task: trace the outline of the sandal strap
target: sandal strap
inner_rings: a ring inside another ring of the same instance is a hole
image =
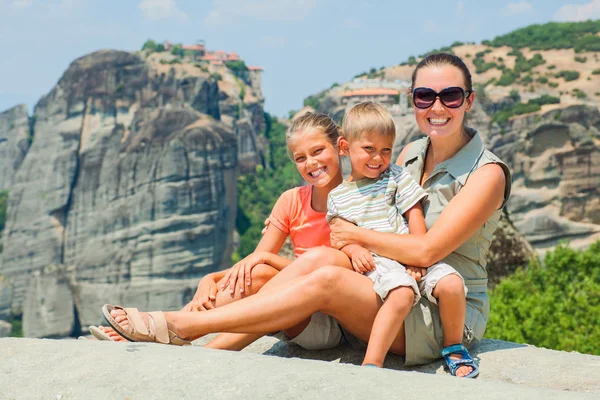
[[[149,333],[148,329],[141,316],[137,308],[123,308],[130,323],[135,330],[134,332],[138,332],[147,336]]]
[[[170,344],[170,338],[168,326],[166,319],[163,312],[151,312],[147,314],[153,322],[152,327],[153,332],[156,341],[165,344]]]

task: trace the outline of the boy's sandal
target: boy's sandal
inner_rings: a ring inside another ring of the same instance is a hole
[[[112,338],[97,326],[89,326],[89,331],[97,340],[102,341],[114,341]]]
[[[456,376],[456,372],[460,366],[468,366],[473,368],[472,372],[463,377],[465,378],[475,378],[479,373],[479,369],[477,365],[471,357],[468,351],[463,344],[456,344],[449,346],[442,349],[442,355],[446,362],[448,368],[452,376]],[[454,360],[449,356],[453,354],[459,354],[461,357],[461,359]]]
[[[183,346],[184,345],[191,345],[191,341],[181,338],[171,330],[169,328],[163,312],[153,312],[147,313],[149,318],[147,327],[137,308],[126,308],[105,304],[102,309],[103,315],[107,322],[119,335],[128,340],[134,342],[150,342],[175,345]],[[123,310],[129,322],[128,328],[124,328],[116,322],[110,313],[114,310]]]

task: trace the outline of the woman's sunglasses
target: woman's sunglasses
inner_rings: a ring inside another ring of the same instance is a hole
[[[438,93],[430,88],[420,87],[412,90],[412,98],[414,106],[420,109],[426,109],[432,106],[435,102],[436,98],[439,98],[441,102],[445,107],[452,108],[459,108],[464,103],[464,99],[470,95],[473,91],[466,91],[459,87],[449,87],[444,89]]]

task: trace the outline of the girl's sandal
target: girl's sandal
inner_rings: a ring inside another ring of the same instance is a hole
[[[449,346],[442,349],[442,355],[445,360],[450,373],[452,376],[456,376],[456,372],[460,366],[468,366],[473,368],[472,372],[463,377],[466,378],[473,378],[477,377],[479,373],[479,369],[477,365],[471,357],[468,351],[463,344],[455,344],[450,346]],[[455,360],[450,357],[453,354],[458,354],[463,358]]]
[[[128,340],[134,342],[150,342],[183,346],[186,345],[191,345],[191,341],[181,338],[175,333],[169,329],[168,325],[163,312],[152,312],[148,313],[149,319],[147,327],[137,308],[126,308],[105,304],[102,309],[103,315],[107,322],[119,335]],[[112,310],[123,310],[128,320],[129,324],[127,328],[122,327],[119,323],[115,321],[111,314]]]
[[[89,331],[97,340],[102,341],[114,341],[111,337],[98,327],[93,325],[88,327]]]

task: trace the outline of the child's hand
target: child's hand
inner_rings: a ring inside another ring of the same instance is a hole
[[[406,266],[406,272],[410,275],[418,282],[422,279],[422,277],[426,275],[427,270],[426,268],[410,266]]]
[[[375,264],[371,252],[363,247],[358,245],[349,245],[344,247],[343,251],[348,255],[351,261],[352,266],[355,271],[362,274],[369,272],[375,269]]]

